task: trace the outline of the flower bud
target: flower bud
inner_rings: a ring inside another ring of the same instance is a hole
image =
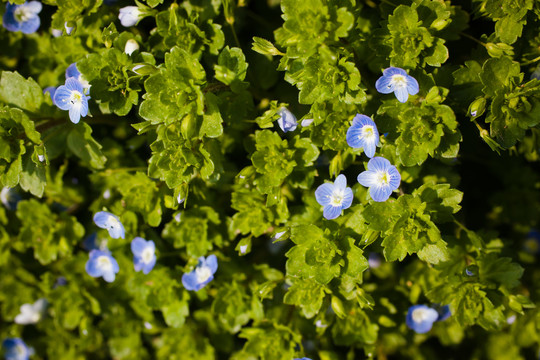
[[[139,45],[138,44],[135,40],[131,39],[130,39],[126,42],[124,51],[127,55],[131,56],[131,55],[134,51],[139,49]]]
[[[137,6],[126,6],[128,7],[121,8],[118,17],[121,23],[124,27],[130,27],[136,25],[136,24],[139,20],[141,13]]]
[[[468,112],[471,117],[474,118],[481,116],[484,112],[485,110],[486,102],[485,98],[481,97],[473,101],[469,107],[469,108]]]

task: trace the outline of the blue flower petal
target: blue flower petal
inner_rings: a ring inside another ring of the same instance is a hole
[[[410,307],[407,314],[406,319],[406,325],[417,333],[425,333],[431,330],[433,323],[437,320],[438,316],[437,311],[427,306],[423,305],[416,305]],[[422,315],[419,319],[415,319],[414,313],[418,311],[422,311]]]
[[[70,98],[71,96],[71,90],[70,90],[65,86],[63,85],[58,87],[54,95],[53,103],[57,106],[62,110],[69,110],[71,106]]]
[[[390,179],[389,184],[392,189],[392,190],[396,190],[399,186],[400,184],[401,178],[400,174],[395,166],[391,166],[388,168],[388,172],[390,176]]]
[[[382,157],[374,157],[369,161],[367,166],[369,171],[386,171],[391,165],[390,161]]]
[[[408,88],[399,86],[394,88],[394,93],[399,102],[404,103],[407,101],[409,95],[407,91],[407,89]]]
[[[26,34],[30,34],[35,32],[39,29],[40,25],[40,18],[37,16],[33,16],[35,17],[32,17],[27,21],[21,23],[20,27],[20,31]]]
[[[12,32],[19,31],[20,29],[20,22],[16,21],[14,16],[14,12],[18,5],[15,5],[8,2],[6,5],[6,9],[3,18],[3,26],[9,31],[14,31]]]
[[[95,214],[93,219],[96,225],[101,228],[108,230],[110,236],[115,239],[120,238],[125,239],[125,231],[123,225],[120,221],[118,217],[108,212],[101,211]]]
[[[213,273],[214,275],[218,268],[218,264],[216,255],[212,255],[214,254],[210,255],[206,258],[206,265],[210,268],[212,275]]]
[[[136,237],[132,240],[131,245],[131,249],[134,255],[140,257],[145,248],[146,248],[147,244],[146,240],[140,237]]]
[[[76,91],[82,94],[84,93],[84,90],[82,85],[79,80],[73,77],[69,77],[71,78],[66,79],[65,85],[68,89],[72,91]]]
[[[342,209],[340,206],[334,206],[329,204],[324,207],[323,213],[323,217],[327,219],[327,220],[331,220],[336,218],[340,216]]]
[[[372,158],[374,155],[376,151],[376,145],[378,142],[378,135],[377,133],[377,138],[376,136],[377,141],[365,141],[364,144],[363,148],[364,152],[368,158]]]
[[[36,14],[40,13],[42,9],[42,4],[38,1],[31,1],[26,3],[22,6],[25,6],[27,9],[28,10],[33,13]]]
[[[437,309],[438,315],[438,317],[436,321],[443,321],[447,319],[451,316],[451,313],[449,305],[445,305]]]
[[[388,76],[390,77],[396,75],[401,75],[406,76],[407,74],[407,73],[404,69],[396,67],[390,67],[383,70],[383,74],[384,76]]]
[[[387,185],[382,186],[378,184],[369,188],[370,195],[373,200],[377,202],[383,202],[387,200],[390,196],[392,192],[392,189]]]
[[[7,338],[2,341],[2,346],[4,349],[4,355],[6,360],[28,360],[30,355],[30,351],[29,349],[22,339],[18,338]]]
[[[328,183],[326,183],[321,185],[316,189],[315,194],[317,202],[321,205],[324,206],[330,203],[331,199],[334,189],[334,184]]]
[[[361,185],[366,187],[370,187],[378,185],[377,176],[376,172],[367,170],[363,172],[358,175],[357,180]]]
[[[143,269],[143,273],[146,274],[147,274],[152,270],[156,263],[157,259],[155,255],[154,255],[150,262],[146,264],[144,264]]]
[[[347,188],[345,189],[344,198],[342,204],[342,208],[343,210],[349,208],[351,205],[354,197],[353,192],[351,188]]]
[[[347,130],[346,136],[346,140],[348,145],[353,148],[360,148],[364,147],[364,141],[362,137],[362,132],[361,128],[354,127],[354,125]]]
[[[283,132],[294,131],[297,127],[297,120],[295,116],[287,109],[282,107],[278,113],[281,116],[278,120],[278,124],[282,130]]]
[[[85,266],[85,269],[88,274],[93,277],[97,277],[101,276],[102,270],[97,267],[97,263],[98,262],[94,261],[99,255],[98,255],[100,251],[98,250],[92,250],[89,255],[90,257]]]
[[[375,126],[375,124],[370,117],[367,116],[362,114],[357,114],[353,119],[353,125],[360,127],[364,126],[365,125],[370,125]]]
[[[334,189],[343,191],[346,189],[347,185],[347,180],[345,176],[346,175],[340,174],[340,176],[339,174],[334,182]]]
[[[410,95],[416,95],[419,91],[419,85],[416,79],[411,76],[407,75],[406,80],[407,78],[407,90]]]
[[[379,93],[388,94],[393,92],[394,90],[394,86],[391,82],[391,79],[392,80],[390,76],[384,76],[384,75],[377,80],[375,85],[376,89]]]
[[[71,106],[69,109],[69,115],[70,121],[76,124],[80,121],[81,113],[81,106]]]
[[[73,63],[67,67],[65,74],[65,78],[68,79],[71,77],[76,78],[74,79],[79,79],[79,78],[81,74],[78,69],[76,65],[76,63]]]
[[[193,291],[197,291],[200,289],[199,284],[197,281],[197,277],[195,271],[194,269],[194,271],[187,273],[183,274],[182,279],[182,283],[184,287],[188,290]]]

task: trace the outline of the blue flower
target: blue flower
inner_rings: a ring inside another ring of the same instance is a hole
[[[3,26],[9,31],[20,31],[26,34],[33,33],[37,31],[40,25],[40,19],[38,15],[42,9],[42,4],[37,1],[30,1],[20,5],[16,5],[9,3],[6,4],[6,10],[3,17]]]
[[[531,80],[534,79],[540,80],[540,65],[531,73],[530,78]]]
[[[48,86],[50,87],[46,87],[43,91],[43,95],[44,94],[48,92],[50,96],[51,100],[53,103],[54,105],[54,96],[56,89],[56,88],[52,86]]]
[[[89,259],[86,264],[85,269],[88,274],[93,277],[103,277],[104,280],[108,282],[113,282],[115,279],[115,274],[119,272],[119,266],[116,260],[114,259],[109,251],[96,250],[92,250],[89,254]]]
[[[18,203],[21,199],[20,195],[13,189],[8,187],[3,187],[1,191],[0,192],[0,200],[5,207],[9,210],[13,211],[16,210]]]
[[[18,338],[7,338],[3,340],[2,345],[4,349],[4,355],[6,360],[28,360],[30,355],[29,349],[22,339]]]
[[[443,321],[447,319],[451,316],[451,313],[449,305],[439,306],[441,305],[436,304],[434,307],[438,314],[438,317],[436,321]]]
[[[419,86],[417,81],[411,76],[406,73],[406,71],[400,68],[391,67],[383,70],[383,76],[377,80],[375,86],[378,92],[385,94],[393,92],[400,103],[406,103],[409,94],[414,95],[419,92]]]
[[[108,212],[100,211],[94,215],[93,220],[96,225],[101,228],[108,230],[110,236],[114,239],[120,238],[125,239],[125,230],[123,225],[120,221],[118,217]]]
[[[372,252],[369,254],[368,261],[369,268],[374,269],[375,269],[381,266],[382,262],[382,258],[381,257],[378,253]]]
[[[302,358],[296,358],[293,360],[312,360],[310,358],[304,357]]]
[[[354,148],[363,148],[364,151],[367,157],[371,158],[375,155],[376,148],[379,144],[379,134],[376,125],[370,117],[364,115],[358,114],[354,118],[351,127],[347,130],[346,138],[348,145]]]
[[[152,270],[156,263],[155,246],[154,242],[151,240],[147,241],[140,237],[135,237],[131,243],[131,249],[134,255],[134,267],[135,271],[143,270],[143,274],[148,274]]]
[[[433,323],[438,320],[439,315],[437,311],[425,305],[414,305],[409,308],[406,318],[406,323],[408,327],[418,333],[422,334],[427,332],[431,330]]]
[[[140,19],[141,13],[137,6],[127,6],[120,9],[118,17],[121,23],[124,27],[130,27],[136,25],[137,23]]]
[[[323,217],[329,220],[337,218],[341,213],[341,211],[350,207],[353,199],[353,193],[351,188],[347,187],[347,180],[344,175],[340,174],[336,179],[334,183],[326,183],[321,185],[316,189],[315,194],[317,202],[324,207],[323,212]]]
[[[367,164],[368,170],[359,174],[357,179],[360,184],[369,188],[370,195],[373,200],[377,202],[383,202],[387,200],[394,189],[395,190],[400,186],[401,177],[396,167],[392,165],[387,159],[380,157],[371,158]]]
[[[89,251],[97,249],[99,249],[99,247],[97,243],[97,234],[98,233],[94,232],[93,233],[86,237],[83,242],[82,245],[85,250]]]
[[[203,257],[199,257],[197,266],[192,272],[183,274],[182,279],[182,283],[184,287],[188,290],[194,291],[198,291],[211,281],[218,267],[217,258],[215,255],[209,255],[206,259]]]
[[[281,128],[283,132],[294,131],[297,127],[297,120],[295,116],[287,109],[283,107],[279,110],[278,115],[279,113],[280,117],[278,120],[278,124],[280,128]]]
[[[538,255],[540,252],[540,233],[536,230],[532,229],[534,230],[530,230],[523,244],[523,247],[526,252],[532,255]]]
[[[65,74],[65,78],[68,79],[72,77],[78,80],[81,84],[83,88],[85,94],[88,94],[88,91],[91,86],[89,83],[80,72],[77,67],[76,63],[72,63],[66,70]]]
[[[84,117],[88,114],[88,100],[90,97],[84,94],[83,85],[75,77],[71,77],[66,80],[65,85],[59,86],[56,91],[54,96],[53,103],[61,109],[64,110],[69,110],[69,116],[71,121],[75,124],[79,122],[81,116]]]

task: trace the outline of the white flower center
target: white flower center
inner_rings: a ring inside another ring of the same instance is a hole
[[[120,222],[115,217],[111,216],[110,216],[107,222],[107,224],[108,228],[112,230],[112,229],[119,228],[120,226]]]
[[[144,263],[146,264],[150,263],[153,257],[154,253],[150,247],[148,247],[144,249],[141,256]]]
[[[343,191],[337,190],[335,190],[332,194],[330,202],[332,206],[341,206],[344,199],[344,195]]]
[[[107,256],[99,256],[97,260],[97,267],[105,271],[110,271],[112,268],[112,264],[110,260]]]
[[[16,8],[14,12],[14,17],[17,22],[25,22],[31,19],[32,18],[34,14],[28,7],[23,5]]]
[[[82,102],[82,94],[78,91],[75,90],[71,92],[70,100],[71,104],[76,105],[80,105]]]
[[[420,323],[426,321],[429,317],[428,311],[427,310],[422,308],[418,308],[418,309],[413,310],[412,314],[412,318],[415,323]]]
[[[197,282],[199,283],[203,283],[207,281],[212,275],[210,268],[207,266],[200,266],[202,267],[197,267],[195,271],[196,272]]]
[[[398,75],[393,75],[391,79],[390,84],[391,84],[395,85],[393,86],[398,88],[401,87],[406,87],[407,85],[407,80],[405,76],[397,74]]]
[[[372,141],[372,140],[374,137],[374,131],[373,126],[369,125],[366,125],[362,127],[361,136],[360,134],[359,139],[363,139],[362,138],[368,141]]]
[[[380,185],[383,186],[389,185],[390,180],[391,178],[390,174],[386,171],[379,171],[377,175],[377,180]]]

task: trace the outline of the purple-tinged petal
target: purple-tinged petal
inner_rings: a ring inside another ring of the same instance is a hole
[[[377,202],[383,202],[387,200],[390,196],[392,192],[392,189],[387,185],[382,185],[378,184],[374,186],[371,186],[369,189],[370,195],[373,200]]]
[[[317,202],[321,205],[324,206],[330,203],[331,199],[334,189],[334,184],[328,183],[326,183],[321,185],[316,189],[315,194]]]
[[[343,191],[346,189],[347,185],[347,180],[345,176],[346,175],[340,174],[340,176],[339,174],[334,182],[334,189]]]
[[[336,218],[340,216],[342,210],[341,206],[335,206],[328,204],[330,205],[326,205],[323,210],[323,217],[327,219],[327,220],[331,220]]]
[[[378,180],[377,173],[373,171],[368,170],[363,172],[358,175],[357,180],[361,185],[366,187],[370,187],[378,185]]]
[[[399,102],[404,103],[407,101],[409,95],[407,91],[407,88],[403,86],[396,86],[394,89],[394,93]]]

